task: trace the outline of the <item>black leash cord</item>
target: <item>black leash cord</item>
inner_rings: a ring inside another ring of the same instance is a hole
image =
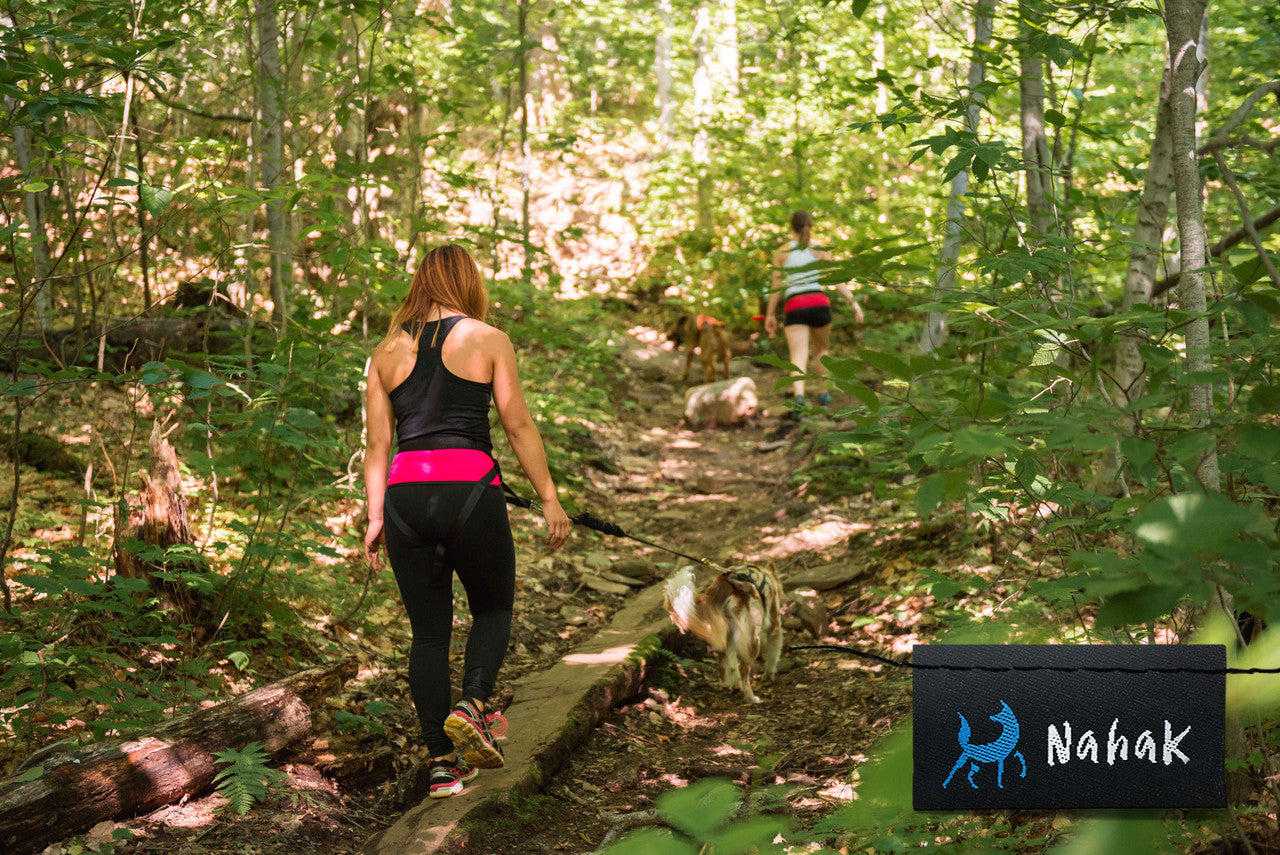
[[[790,647],[791,651],[806,650],[820,650],[844,653],[892,666],[917,670],[1004,672],[1026,672],[1037,671],[1144,674],[1149,673],[1226,674],[1280,674],[1280,668],[1246,668],[1207,669],[1174,667],[1166,668],[1088,667],[1048,666],[1042,665],[1020,666],[981,666],[925,665],[895,660],[845,646],[824,644]]]
[[[1280,674],[1280,668],[1237,668],[1215,669],[1036,666],[978,666],[924,665],[896,660],[841,645],[820,644],[791,647],[791,651],[814,650],[844,653],[882,664],[916,670],[980,671],[985,672],[1052,671],[1060,672],[1125,673],[1253,674]],[[584,510],[570,518],[573,523],[609,536],[626,538],[723,572],[723,568],[704,558],[694,557],[638,536],[628,533],[616,524],[598,518]],[[538,512],[542,510],[539,502],[516,495],[504,481],[503,486],[508,504]]]
[[[725,569],[704,558],[694,557],[638,536],[626,532],[617,524],[603,520],[584,510],[570,518],[570,522],[606,535],[630,539],[643,544],[695,562],[704,566],[720,571]],[[504,482],[503,486],[507,503],[519,507],[541,513],[542,509],[539,502],[515,494]]]

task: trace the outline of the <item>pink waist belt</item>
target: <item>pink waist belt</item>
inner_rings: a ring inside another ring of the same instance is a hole
[[[451,481],[456,482],[477,482],[493,468],[494,462],[490,455],[477,449],[458,449],[448,448],[398,452],[392,460],[387,481],[388,485],[411,482]],[[500,476],[495,476],[489,484],[500,485]]]
[[[796,295],[788,299],[785,303],[784,312],[796,311],[796,310],[818,306],[830,306],[830,301],[826,294],[820,291],[815,292],[807,292]]]

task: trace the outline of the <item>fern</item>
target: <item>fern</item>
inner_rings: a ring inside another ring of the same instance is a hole
[[[280,784],[289,777],[283,772],[267,765],[271,758],[260,742],[252,742],[240,749],[229,749],[214,754],[216,762],[229,764],[215,774],[213,781],[219,792],[228,800],[229,806],[241,816],[245,816],[255,803],[264,800],[272,786]]]

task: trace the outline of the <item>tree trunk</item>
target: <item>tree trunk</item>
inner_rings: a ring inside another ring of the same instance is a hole
[[[155,561],[137,554],[129,545],[129,541],[139,541],[146,546],[165,550],[177,546],[194,544],[186,501],[181,492],[181,478],[176,453],[165,437],[158,420],[153,426],[150,438],[150,462],[148,475],[142,476],[142,487],[135,502],[125,502],[123,507],[117,509],[115,555],[116,570],[121,577],[147,579],[166,607],[176,609],[182,616],[183,622],[199,625],[202,602],[196,591],[179,580],[168,580],[156,575],[164,571],[186,570],[199,572],[202,568],[194,560]],[[127,519],[122,515],[127,508]]]
[[[935,286],[935,301],[944,301],[954,287],[955,273],[962,236],[962,225],[965,207],[964,197],[969,186],[969,173],[966,167],[952,178],[948,203],[945,234]],[[968,131],[976,133],[983,100],[979,88],[985,79],[985,62],[982,55],[991,41],[996,0],[980,0],[975,9],[974,30],[974,47],[968,73],[968,95],[970,99],[966,112],[965,125]],[[920,352],[930,353],[937,349],[946,338],[946,313],[934,311],[927,316],[919,343]]]
[[[131,817],[208,790],[218,769],[214,754],[258,742],[274,757],[280,756],[288,745],[307,735],[312,726],[311,706],[331,695],[356,672],[353,659],[332,666],[308,670],[213,707],[198,710],[148,733],[120,743],[90,745],[65,754],[42,758],[38,753],[28,760],[26,767],[43,766],[43,773],[33,781],[0,783],[0,849],[13,855],[27,855],[103,821]]]
[[[521,233],[523,254],[523,277],[526,282],[532,282],[533,277],[531,244],[530,203],[532,161],[528,142],[531,95],[529,91],[528,80],[529,53],[527,45],[528,37],[528,7],[530,0],[518,0],[518,36],[520,45],[518,59],[518,82],[520,102],[520,148],[521,164],[520,169],[522,200]]]
[[[711,206],[709,127],[713,105],[712,77],[710,63],[710,54],[712,47],[712,37],[710,31],[710,12],[705,1],[696,8],[693,41],[695,63],[692,83],[694,137],[692,147],[692,159],[696,173],[698,229],[706,239],[710,239],[714,225]]]
[[[1171,102],[1173,175],[1175,184],[1182,273],[1178,290],[1179,307],[1193,315],[1185,329],[1188,371],[1197,374],[1212,371],[1209,322],[1205,314],[1207,306],[1207,250],[1202,200],[1202,184],[1198,168],[1196,130],[1196,86],[1201,70],[1197,54],[1198,38],[1206,0],[1173,0],[1166,4],[1166,26],[1169,44],[1172,88]],[[1199,429],[1211,431],[1213,416],[1212,385],[1198,381],[1190,387],[1189,411]],[[1196,477],[1203,489],[1212,492],[1220,491],[1220,476],[1215,448],[1212,444],[1196,466]]]
[[[1019,47],[1020,69],[1020,104],[1022,139],[1022,150],[1031,238],[1030,243],[1034,244],[1053,230],[1055,218],[1052,201],[1053,195],[1053,171],[1045,128],[1044,109],[1044,57],[1031,50],[1030,41],[1034,30],[1032,24],[1041,18],[1036,0],[1022,0],[1020,7],[1021,14]]]
[[[658,126],[658,147],[665,150],[670,144],[672,137],[674,110],[672,67],[672,39],[671,32],[673,25],[671,0],[657,0],[656,7],[659,23],[659,29],[655,44],[655,61],[654,65],[657,88]]]
[[[269,235],[270,285],[273,304],[273,319],[282,333],[288,313],[288,300],[292,276],[291,249],[287,204],[281,193],[286,180],[283,142],[284,132],[283,79],[279,50],[279,30],[277,20],[277,0],[257,0],[256,13],[258,40],[259,126],[258,132],[260,176],[267,195],[266,214]]]
[[[23,299],[32,299],[37,327],[43,329],[50,315],[52,303],[50,291],[49,273],[51,268],[45,219],[45,212],[48,190],[38,190],[33,192],[23,192],[25,210],[31,243],[32,261],[29,279],[34,296],[23,294]],[[26,182],[30,182],[36,177],[31,174],[33,137],[30,128],[16,124],[13,129],[14,139],[14,153],[18,168]],[[11,114],[15,108],[15,101],[6,95],[6,107]]]
[[[1178,289],[1179,307],[1192,315],[1185,329],[1188,372],[1205,376],[1213,367],[1207,306],[1207,244],[1196,134],[1197,82],[1203,70],[1198,54],[1198,42],[1207,5],[1206,0],[1168,0],[1165,6],[1165,21],[1171,67],[1172,152],[1182,273]],[[1196,465],[1195,476],[1204,492],[1220,493],[1220,473],[1214,428],[1213,385],[1195,381],[1189,389],[1189,411],[1194,427],[1208,434],[1211,439]],[[1241,720],[1229,713],[1225,724],[1226,756],[1243,759],[1247,750]],[[1228,771],[1226,779],[1228,800],[1242,804],[1248,797],[1250,786],[1248,776],[1242,769]],[[1207,608],[1223,612],[1234,626],[1237,620],[1231,595],[1219,586]]]
[[[1152,298],[1172,190],[1172,155],[1171,68],[1166,57],[1149,160],[1133,231],[1130,237],[1130,251],[1120,311],[1125,312],[1137,305],[1149,305]],[[1135,434],[1141,425],[1140,413],[1126,411],[1125,406],[1145,393],[1145,362],[1138,349],[1149,340],[1140,327],[1118,335],[1114,372],[1116,404],[1121,407],[1120,426],[1126,433]],[[1118,449],[1112,449],[1100,463],[1094,486],[1097,492],[1110,492],[1123,464]]]

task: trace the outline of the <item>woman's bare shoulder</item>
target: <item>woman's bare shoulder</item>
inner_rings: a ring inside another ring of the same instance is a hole
[[[461,340],[490,352],[509,345],[509,339],[505,332],[484,322],[467,317],[459,320],[450,336],[456,335]]]

